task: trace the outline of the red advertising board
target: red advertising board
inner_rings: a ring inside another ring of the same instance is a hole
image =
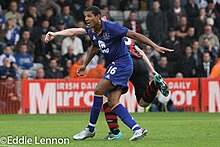
[[[77,79],[75,80],[24,80],[22,84],[23,90],[23,113],[27,113],[34,114],[38,113],[42,114],[49,113],[76,112],[88,112],[93,104],[93,96],[95,87],[99,81],[98,79]],[[126,94],[121,97],[121,103],[131,112],[143,112],[143,108],[141,109],[137,104],[136,100],[133,86],[129,83],[129,90]]]
[[[198,112],[200,111],[199,104],[198,79],[194,78],[190,78],[190,79],[185,78],[183,79],[165,79],[171,93],[171,98],[175,107],[177,110],[191,112]]]
[[[97,79],[81,79],[67,80],[61,79],[63,80],[24,80],[22,84],[23,100],[23,113],[27,113],[34,114],[38,113],[42,114],[49,113],[76,112],[88,112],[92,106],[93,100],[93,92],[95,87],[99,80]],[[171,98],[175,107],[179,110],[184,111],[196,112],[200,111],[199,106],[198,81],[198,79],[165,79],[171,92]],[[144,110],[143,108],[139,107],[136,101],[134,88],[130,82],[129,85],[129,91],[121,97],[121,103],[127,108],[129,112],[143,112]]]
[[[220,112],[220,79],[211,79],[203,78],[205,79],[201,79],[201,90],[202,94],[201,101],[202,112]]]

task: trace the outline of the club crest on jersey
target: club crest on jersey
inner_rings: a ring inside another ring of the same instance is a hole
[[[104,32],[103,35],[103,40],[107,40],[110,39],[110,34],[108,32]]]

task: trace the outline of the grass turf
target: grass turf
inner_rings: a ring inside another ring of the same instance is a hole
[[[128,141],[132,135],[132,131],[130,130],[120,121],[120,126],[123,136],[123,140],[119,141],[105,141],[99,140],[107,135],[108,129],[102,113],[99,119],[97,124],[96,137],[82,141],[73,141],[72,136],[80,131],[88,125],[89,114],[75,114],[33,115],[0,115],[0,137],[5,136],[12,135],[14,138],[16,135],[20,137],[23,136],[34,138],[34,136],[41,137],[66,137],[70,138],[70,145],[59,145],[62,146],[76,146],[81,147],[86,146],[109,147],[122,146],[120,147],[129,146],[136,147],[143,146],[149,146],[154,147],[163,146],[173,146],[177,147],[184,146],[199,146],[197,147],[206,146],[220,146],[220,114],[214,113],[215,114],[205,113],[133,113],[132,115],[142,127],[147,128],[149,132],[148,136],[144,138],[140,141],[132,142]],[[60,146],[58,145],[41,145],[44,146]],[[30,146],[28,145],[14,145],[17,146]]]

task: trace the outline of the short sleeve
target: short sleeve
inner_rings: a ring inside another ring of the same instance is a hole
[[[118,23],[114,23],[114,26],[113,24],[111,28],[112,28],[113,35],[116,37],[122,37],[126,36],[127,32],[128,32],[128,28],[125,27]]]

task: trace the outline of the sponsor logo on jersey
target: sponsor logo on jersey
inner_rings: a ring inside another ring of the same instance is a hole
[[[105,42],[104,42],[100,40],[98,40],[98,45],[102,53],[109,53],[109,48],[106,48],[106,46]]]

